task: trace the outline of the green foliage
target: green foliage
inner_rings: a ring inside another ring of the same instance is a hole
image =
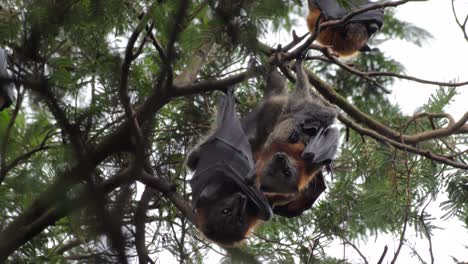
[[[328,256],[325,249],[332,242],[345,237],[351,241],[385,233],[400,234],[406,214],[411,227],[422,237],[436,228],[432,223],[434,216],[424,211],[426,204],[443,191],[449,196],[443,206],[447,217],[455,216],[468,223],[468,179],[465,171],[450,168],[412,154],[400,151],[351,131],[347,138],[343,137],[333,175],[326,175],[328,190],[312,208],[299,217],[290,219],[275,216],[271,221],[258,227],[253,236],[242,250],[264,263],[350,263]],[[50,91],[57,99],[71,125],[82,133],[81,140],[94,146],[123,122],[123,110],[118,94],[123,56],[128,37],[138,23],[138,15],[143,10],[150,12],[154,27],[154,36],[166,50],[179,1],[150,1],[84,0],[80,1],[30,0],[4,0],[0,5],[0,46],[7,49],[16,63],[22,65],[21,72],[26,79],[37,80],[44,75],[52,85]],[[211,1],[193,0],[175,46],[175,60],[172,66],[176,75],[188,67],[200,46],[208,40],[215,40],[215,47],[195,81],[221,78],[246,68],[252,57],[262,64],[269,59],[258,50],[258,41],[267,31],[288,32],[294,23],[292,14],[303,16],[296,0]],[[58,174],[78,163],[69,140],[58,124],[44,97],[37,89],[27,88],[22,106],[12,125],[3,157],[7,166],[19,158],[19,162],[8,172],[0,187],[0,227],[5,227],[34,202],[56,180]],[[214,119],[218,92],[176,98],[165,105],[144,129],[152,168],[156,175],[174,184],[176,191],[186,199],[190,200],[189,175],[183,164],[188,151],[210,128]],[[94,205],[69,214],[26,243],[9,258],[10,263],[69,263],[76,256],[96,255],[79,263],[116,262],[114,252],[103,244],[105,233],[101,227],[102,207]],[[159,193],[153,193],[146,219],[146,244],[151,257],[159,259],[163,252],[184,263],[204,263],[220,249],[205,241],[200,233],[172,204]],[[340,94],[362,111],[393,128],[399,127],[409,120],[381,89],[374,84],[327,63],[312,61],[308,67],[334,86]],[[160,69],[166,65],[148,39],[141,54],[132,64],[129,76],[129,87],[132,103],[139,107],[155,88]],[[126,186],[129,193],[126,197],[123,186],[104,196],[104,205],[127,231],[129,255],[134,256],[134,213],[143,188],[139,183]],[[384,26],[373,43],[398,38],[420,45],[430,36],[428,32],[395,18],[393,13],[387,12]],[[243,116],[259,103],[265,85],[264,77],[242,82],[236,90],[237,110]],[[382,52],[359,55],[352,64],[361,71],[403,72],[405,67]],[[95,169],[94,181],[103,182],[130,163],[131,158],[126,151],[107,158]],[[457,94],[457,89],[440,88],[420,110],[426,112],[443,112]],[[448,155],[450,147],[467,146],[468,139],[461,134],[439,141],[422,142],[418,147]],[[446,118],[422,119],[407,125],[405,133],[411,134],[448,124]],[[14,109],[9,109],[0,113],[0,147],[4,142]],[[61,254],[56,250],[76,238],[84,242]],[[395,79],[379,76],[376,80],[382,87],[389,88]],[[70,198],[76,197],[82,188],[62,190]],[[23,156],[43,144],[47,147],[28,156]],[[232,258],[225,258],[225,263],[233,262]]]

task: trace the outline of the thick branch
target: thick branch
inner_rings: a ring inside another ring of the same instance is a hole
[[[175,86],[182,86],[190,84],[196,79],[198,74],[202,67],[205,63],[215,43],[214,38],[210,37],[205,40],[205,41],[201,46],[193,52],[193,56],[189,63],[182,72],[175,78],[174,83]]]
[[[94,197],[87,187],[74,199],[63,199],[59,201],[53,206],[36,215],[30,215],[29,219],[20,218],[16,220],[0,233],[0,262],[4,262],[11,253],[15,250],[61,218],[69,213],[82,207],[89,203],[94,201],[92,198]],[[130,169],[125,169],[107,181],[101,184],[95,186],[95,191],[104,193],[108,193],[122,184],[129,178]]]
[[[172,202],[175,206],[190,222],[195,223],[195,216],[191,207],[176,191],[176,187],[172,185],[161,179],[147,173],[143,172],[137,180],[148,186],[149,186],[161,193]]]
[[[146,234],[145,229],[146,215],[149,205],[149,203],[152,197],[152,191],[147,187],[145,187],[144,191],[139,202],[138,201],[138,206],[136,210],[134,215],[135,231],[135,246],[137,251],[139,262],[143,264],[148,262],[148,258],[149,258],[145,242],[145,238]]]

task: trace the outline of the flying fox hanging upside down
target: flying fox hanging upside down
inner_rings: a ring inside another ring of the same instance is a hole
[[[275,70],[271,72],[267,86],[268,91],[260,105],[243,119],[243,127],[249,138],[256,161],[256,176],[260,184],[260,188],[267,198],[275,213],[283,216],[292,217],[299,215],[304,211],[310,208],[318,197],[326,188],[321,169],[328,166],[333,159],[337,149],[339,136],[337,128],[332,127],[336,114],[333,109],[322,105],[319,100],[311,95],[307,77],[303,71],[301,59],[296,64],[296,73],[297,79],[295,91],[288,95],[284,77]]]
[[[254,165],[249,142],[243,130],[238,116],[235,110],[234,99],[232,89],[228,89],[227,95],[222,99],[218,112],[216,126],[202,142],[189,153],[187,160],[187,167],[195,172],[190,183],[192,190],[192,204],[196,217],[196,225],[208,239],[225,246],[235,246],[248,237],[254,227],[262,221],[270,219],[272,214],[271,209],[265,197],[260,191],[257,183],[254,178],[255,174]]]
[[[334,52],[341,56],[351,56],[360,51],[369,51],[371,50],[367,44],[368,39],[377,31],[382,27],[384,11],[382,8],[367,11],[353,17],[343,25],[327,28],[318,34],[317,40],[320,44],[331,47]],[[307,22],[310,33],[314,32],[318,21],[323,22],[331,20],[339,20],[354,10],[361,8],[366,5],[373,3],[368,0],[351,0],[346,2],[348,6],[344,7],[339,4],[336,0],[308,0],[309,8],[309,13],[307,17]]]

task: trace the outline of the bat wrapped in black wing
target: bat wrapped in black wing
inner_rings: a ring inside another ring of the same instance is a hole
[[[197,225],[207,238],[224,245],[234,245],[246,238],[256,223],[260,220],[267,220],[271,218],[272,212],[268,202],[257,186],[254,178],[255,170],[250,145],[246,135],[241,126],[239,118],[235,110],[234,98],[232,89],[228,89],[227,95],[221,98],[216,121],[216,126],[211,135],[190,153],[187,160],[187,166],[195,172],[190,182],[192,190],[192,206],[195,211],[197,219]]]

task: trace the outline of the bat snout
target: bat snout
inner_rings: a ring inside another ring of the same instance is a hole
[[[275,153],[275,154],[272,161],[276,164],[284,166],[287,165],[288,160],[288,156],[283,152],[277,152],[279,153]]]
[[[311,152],[307,152],[303,151],[305,152],[301,154],[303,155],[301,155],[303,159],[308,160],[313,160],[315,156],[315,154]]]

